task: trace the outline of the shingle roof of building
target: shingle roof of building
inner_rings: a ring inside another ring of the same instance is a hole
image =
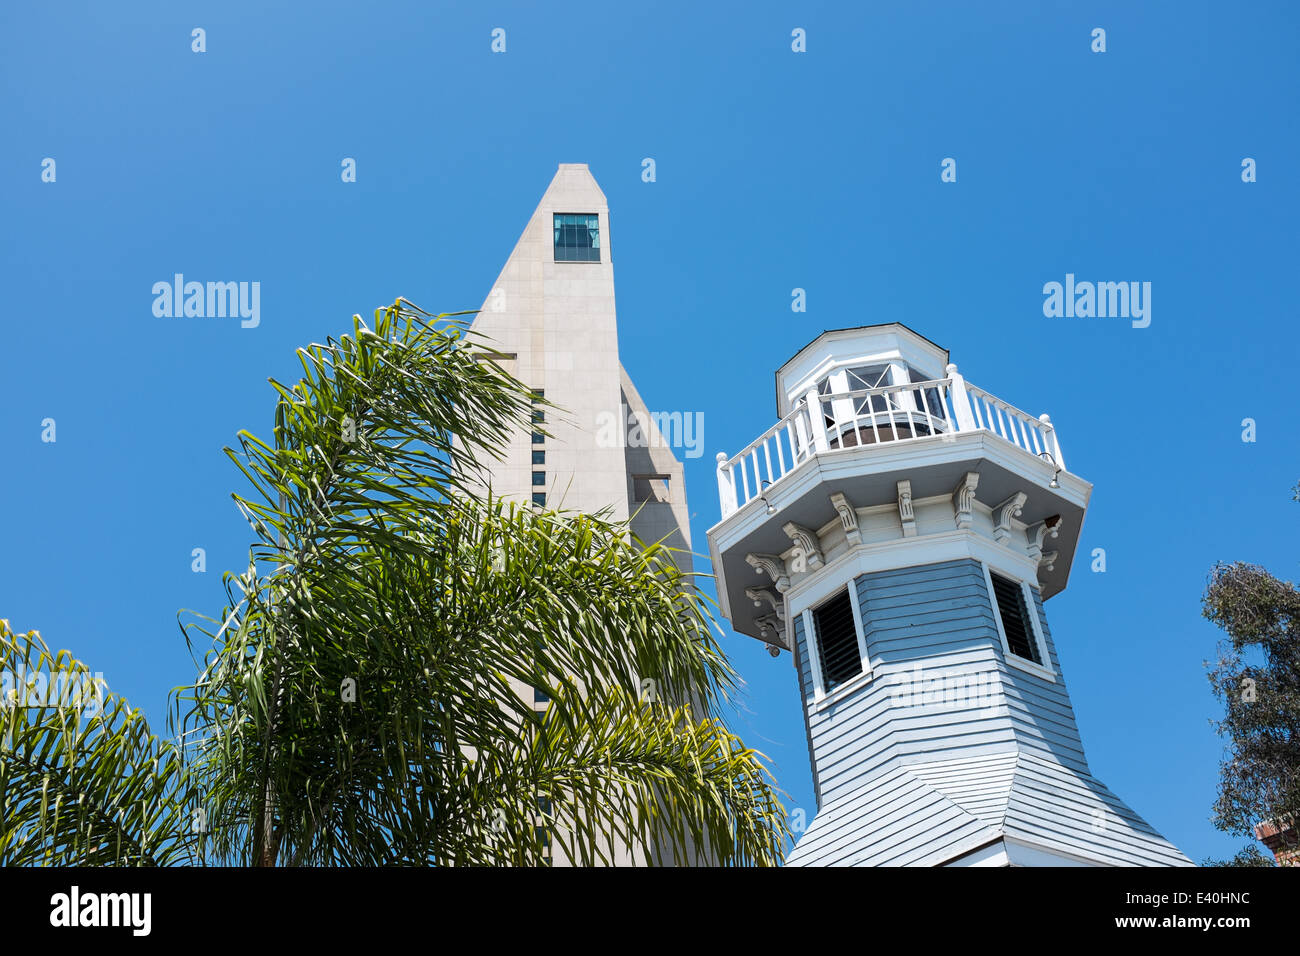
[[[1035,753],[1013,751],[925,763],[892,762],[859,787],[822,808],[789,857],[786,865],[929,866],[941,865],[1003,838],[1023,841],[1098,866],[1189,866],[1191,862],[1099,781]]]

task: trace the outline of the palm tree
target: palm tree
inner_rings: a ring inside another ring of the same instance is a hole
[[[106,690],[89,668],[66,651],[52,652],[36,630],[16,635],[7,620],[0,620],[0,866],[48,865],[182,865],[196,862],[193,821],[185,816],[190,800],[181,766],[181,750],[175,744],[153,738],[141,713],[131,709],[123,698]]]
[[[258,865],[543,864],[554,851],[579,864],[611,863],[628,847],[659,863],[775,864],[790,834],[764,759],[729,732],[721,715],[738,682],[716,642],[709,604],[666,543],[636,541],[626,521],[520,507],[493,497],[483,464],[501,455],[513,429],[531,430],[532,393],[489,360],[458,314],[433,316],[401,299],[376,314],[373,330],[355,316],[353,334],[298,350],[305,375],[293,388],[271,381],[279,396],[271,441],[240,433],[240,450],[227,450],[254,490],[234,498],[257,536],[245,572],[225,575],[228,604],[220,617],[188,623],[185,636],[201,653],[199,679],[174,693],[169,727],[186,746],[155,743],[176,833],[191,832],[179,850],[200,859]],[[30,795],[7,828],[69,861],[72,843]],[[23,739],[28,753],[60,733],[56,716],[47,713]],[[18,770],[26,794],[34,793],[36,770]],[[135,854],[123,862],[178,862]],[[102,727],[108,740],[125,731],[124,724]],[[0,796],[9,765],[0,761]]]

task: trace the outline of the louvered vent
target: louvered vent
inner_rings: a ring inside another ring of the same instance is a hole
[[[1011,653],[1038,664],[1042,663],[1032,625],[1029,619],[1022,587],[1019,583],[991,572],[990,576],[1003,628]]]
[[[814,623],[825,690],[829,691],[839,685],[861,673],[861,658],[848,590],[842,592],[822,605],[813,612]]]

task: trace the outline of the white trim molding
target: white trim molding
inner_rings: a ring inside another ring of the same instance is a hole
[[[792,584],[785,596],[794,614],[827,598],[841,586],[863,574],[928,565],[963,559],[992,563],[1010,576],[1023,581],[1034,576],[1035,566],[1027,556],[1001,547],[989,538],[971,531],[955,530],[902,539],[893,539],[863,544],[846,550],[814,572],[802,576]]]
[[[817,637],[815,633],[811,607],[803,609],[801,613],[809,662],[810,676],[813,686],[813,700],[818,701],[826,696],[822,673]]]

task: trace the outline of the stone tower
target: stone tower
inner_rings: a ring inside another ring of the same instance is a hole
[[[561,164],[471,325],[486,355],[558,408],[535,410],[534,419],[545,430],[517,430],[509,436],[505,457],[489,467],[492,493],[524,503],[570,511],[607,514],[613,520],[631,520],[632,531],[643,541],[662,540],[681,550],[678,564],[689,568],[690,533],[682,466],[672,448],[681,445],[680,418],[648,411],[619,358],[608,201],[585,164]],[[646,863],[647,847],[610,847],[615,863],[633,865]],[[515,691],[539,710],[547,707],[546,697],[519,683]],[[567,865],[555,841],[548,841],[553,865]]]

